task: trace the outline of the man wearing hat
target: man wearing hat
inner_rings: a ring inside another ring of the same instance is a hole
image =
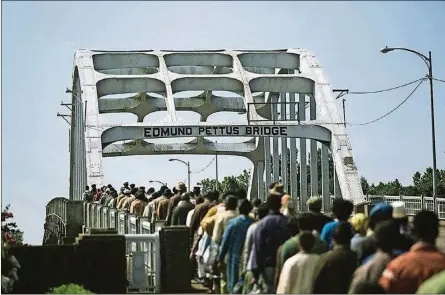
[[[166,220],[166,225],[170,227],[172,219],[173,213],[173,211],[181,200],[182,198],[182,194],[183,194],[187,192],[187,188],[185,184],[182,182],[178,182],[175,188],[176,188],[177,193],[169,200],[167,215]]]
[[[269,185],[269,194],[273,194],[283,196],[284,194],[284,187],[282,183],[278,182],[274,182]]]
[[[123,184],[123,188],[122,186],[121,191],[123,191],[127,189],[130,190],[129,183],[128,182],[124,182]]]
[[[398,241],[397,248],[404,252],[409,250],[415,241],[412,235],[412,231],[409,224],[408,216],[405,209],[405,202],[401,201],[397,201],[390,204],[392,205],[393,211],[392,216],[399,228],[400,232],[399,240]]]
[[[318,234],[321,234],[323,228],[325,224],[326,224],[333,221],[334,220],[321,212],[322,206],[322,199],[317,196],[313,196],[307,200],[306,204],[308,207],[310,214],[310,218],[313,229],[314,230],[318,232]]]

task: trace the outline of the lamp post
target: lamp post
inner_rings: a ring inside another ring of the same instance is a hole
[[[164,186],[167,186],[167,184],[160,181],[154,180],[149,180],[149,183],[158,183]]]
[[[186,162],[182,160],[173,158],[172,158],[168,160],[171,161],[178,161],[186,165],[187,165],[188,172],[187,170],[188,176],[188,190],[190,190],[190,173],[191,175],[190,166],[190,162]]]
[[[436,212],[437,208],[436,204],[437,186],[436,161],[436,154],[435,131],[434,105],[433,84],[432,61],[431,51],[429,51],[428,57],[421,53],[411,49],[395,47],[393,48],[386,47],[380,50],[384,54],[392,51],[397,50],[405,51],[413,53],[420,57],[424,61],[428,68],[428,76],[430,87],[430,97],[431,119],[432,145],[433,161],[433,169],[432,173],[433,179],[433,197],[434,211]]]

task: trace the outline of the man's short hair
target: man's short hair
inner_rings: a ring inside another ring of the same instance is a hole
[[[420,240],[428,242],[434,242],[437,238],[439,234],[439,220],[437,215],[433,211],[422,210],[415,215],[413,223],[413,232]]]
[[[238,198],[232,195],[228,196],[227,196],[225,200],[225,204],[226,210],[236,210],[238,203]]]
[[[261,219],[268,215],[269,211],[269,208],[267,204],[265,203],[263,203],[259,205],[257,212],[258,218]]]
[[[204,197],[200,196],[199,195],[196,199],[195,204],[196,202],[196,205],[200,204],[204,202]]]
[[[304,251],[307,253],[310,252],[313,247],[315,243],[315,239],[314,235],[310,232],[304,232],[300,233],[298,239],[299,241],[299,245],[302,249]]]
[[[395,247],[397,242],[397,238],[400,236],[400,232],[398,224],[393,220],[388,220],[380,222],[375,229],[374,234],[376,241],[377,247],[388,253]]]
[[[296,218],[297,219],[298,227],[300,231],[312,231],[313,229],[312,221],[312,217],[311,213],[307,212],[301,212],[303,213],[299,213]]]
[[[257,198],[257,199],[254,200],[252,204],[253,204],[254,207],[258,208],[262,203],[262,201],[261,200]]]
[[[186,201],[190,201],[190,200],[193,195],[193,193],[191,192],[186,192],[182,194],[181,199],[181,200]]]
[[[269,194],[267,201],[268,206],[270,210],[278,211],[281,207],[281,196],[279,195],[273,194]]]
[[[246,199],[245,199],[241,200],[241,201],[238,209],[240,214],[245,215],[247,215],[252,211],[253,207],[250,201]]]
[[[298,219],[296,217],[292,216],[290,218],[289,216],[288,227],[289,231],[292,237],[296,235],[300,232],[298,224]]]
[[[333,240],[339,245],[349,245],[353,235],[351,226],[348,222],[342,221],[340,221],[336,227],[333,234]]]
[[[344,221],[348,220],[353,211],[353,203],[348,200],[340,199],[333,199],[332,211],[337,218],[342,221]]]

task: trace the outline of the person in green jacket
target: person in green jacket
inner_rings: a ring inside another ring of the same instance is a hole
[[[445,294],[445,270],[444,270],[430,278],[423,283],[419,288],[416,293],[419,294]]]

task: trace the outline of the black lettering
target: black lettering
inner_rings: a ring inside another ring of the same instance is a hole
[[[212,135],[211,128],[212,127],[206,127],[206,135]]]
[[[153,137],[159,137],[160,133],[160,129],[158,128],[154,128],[153,131]]]
[[[226,127],[226,134],[228,135],[232,135],[233,131],[233,128],[231,127]]]
[[[203,135],[201,134],[205,132],[205,128],[203,127],[199,127],[198,131],[198,135]]]
[[[259,135],[260,133],[260,128],[256,126],[254,127],[253,128],[253,133],[252,131],[253,135]]]
[[[279,135],[279,127],[272,127],[272,135],[276,136]]]
[[[235,135],[239,135],[239,127],[233,127],[233,134]]]
[[[161,128],[161,137],[169,136],[170,135],[169,128]]]
[[[267,135],[271,135],[271,131],[270,127],[264,127],[264,134]]]
[[[151,137],[151,128],[144,128],[144,137]]]
[[[287,136],[287,127],[280,127],[280,135],[285,136]]]
[[[190,127],[186,127],[186,132],[185,130],[186,135],[192,135],[193,131],[192,133],[192,128]],[[201,128],[202,127],[198,128],[201,129]]]
[[[245,130],[246,135],[251,135],[252,133],[252,128],[248,126],[247,126]]]
[[[183,127],[182,127],[178,129],[178,135],[185,135],[185,131]]]

